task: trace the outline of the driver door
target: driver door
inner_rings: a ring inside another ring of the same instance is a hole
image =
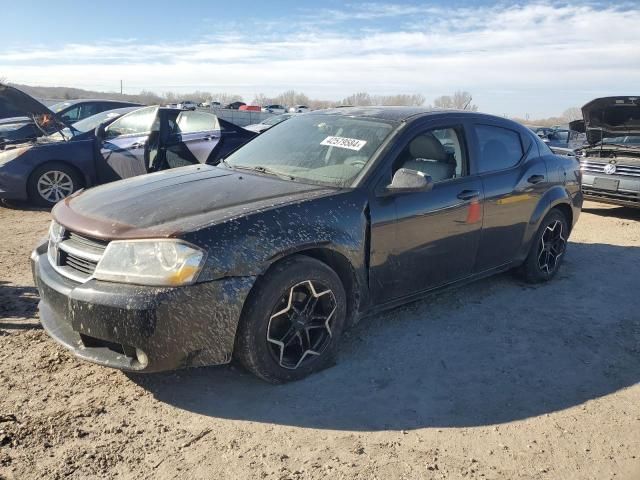
[[[388,167],[388,172],[371,205],[371,256],[370,285],[373,298],[380,303],[408,296],[459,280],[472,274],[477,254],[481,232],[483,188],[479,176],[470,175],[465,128],[461,122],[423,128],[408,136],[403,148]],[[388,193],[384,188],[399,168],[416,170],[432,178],[432,188],[428,191]]]
[[[96,169],[101,183],[135,176],[147,173],[146,151],[149,135],[156,122],[158,107],[147,107],[130,113],[115,121],[105,129],[104,139],[97,139],[98,144],[97,161]]]

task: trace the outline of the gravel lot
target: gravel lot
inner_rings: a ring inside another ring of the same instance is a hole
[[[45,336],[38,323],[37,294],[30,277],[29,252],[46,231],[50,214],[21,207],[0,208],[0,360],[0,479],[60,478],[319,479],[333,478],[384,479],[478,478],[487,479],[640,479],[640,211],[588,203],[573,234],[563,269],[553,283],[534,287],[520,283],[507,274],[429,298],[410,306],[364,320],[345,337],[338,365],[299,383],[276,387],[263,383],[234,366],[204,368],[149,376],[135,376],[77,361]]]

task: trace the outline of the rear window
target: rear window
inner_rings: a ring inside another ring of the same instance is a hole
[[[176,133],[191,133],[218,130],[220,129],[217,116],[208,113],[192,111],[187,112],[181,112],[178,116],[176,122]]]
[[[523,155],[523,149],[519,133],[510,129],[489,125],[475,125],[475,130],[479,144],[480,154],[478,165],[478,169],[480,173],[510,168],[518,164]]]

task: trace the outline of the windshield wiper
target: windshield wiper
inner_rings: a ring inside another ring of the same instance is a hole
[[[248,166],[232,165],[227,163],[226,161],[222,160],[225,165],[233,169],[245,170],[254,171],[270,175],[276,176],[283,179],[291,180],[295,180],[295,177],[291,175],[275,170],[271,169],[268,167],[257,165],[259,166]]]

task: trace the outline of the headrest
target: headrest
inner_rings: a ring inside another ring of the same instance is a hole
[[[419,136],[412,140],[409,146],[409,152],[413,158],[421,158],[444,162],[448,161],[448,155],[441,143],[437,139],[437,138],[430,133]]]

